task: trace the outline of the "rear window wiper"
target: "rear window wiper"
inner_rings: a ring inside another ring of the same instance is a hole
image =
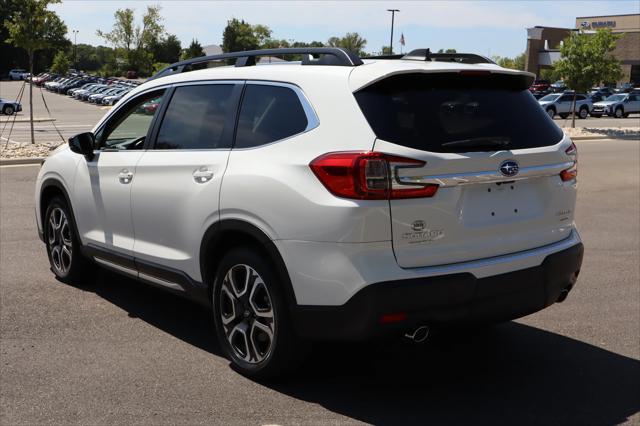
[[[504,147],[510,144],[510,137],[477,137],[479,138],[474,138],[452,141],[443,143],[441,147]]]

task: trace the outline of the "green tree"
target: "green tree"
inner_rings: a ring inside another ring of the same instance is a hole
[[[181,42],[175,35],[171,34],[160,40],[153,40],[150,47],[155,62],[166,63],[170,64],[179,61],[182,50]]]
[[[61,74],[65,74],[69,71],[70,63],[66,53],[60,50],[55,56],[53,60],[53,63],[51,67],[51,72]]]
[[[327,45],[333,47],[340,47],[350,51],[357,55],[364,55],[364,49],[367,43],[366,39],[362,38],[356,31],[352,33],[348,33],[342,37],[332,37],[327,41]]]
[[[181,60],[185,60],[202,56],[205,56],[205,53],[200,43],[194,38],[188,48],[183,51],[181,56]]]
[[[253,50],[259,49],[271,36],[271,31],[267,26],[261,25],[252,25],[245,21],[234,18],[228,21],[223,33],[223,37],[222,48],[223,52],[231,52]]]
[[[161,6],[147,6],[146,12],[142,18],[142,25],[136,25],[135,22],[134,10],[129,8],[117,10],[114,15],[115,21],[110,32],[97,31],[97,35],[101,37],[113,46],[116,50],[117,54],[121,51],[122,59],[128,68],[136,70],[140,74],[147,74],[151,72],[153,63],[153,55],[150,50],[153,43],[158,43],[164,32],[164,27],[162,23],[162,18],[160,14]]]
[[[21,0],[20,7],[11,18],[4,21],[4,24],[8,31],[10,37],[5,41],[26,51],[29,59],[29,69],[33,76],[34,53],[39,50],[45,49],[49,47],[53,44],[52,40],[58,38],[60,33],[66,33],[66,26],[53,11],[48,10],[48,5],[60,2],[57,0]],[[29,98],[31,141],[33,145],[35,141],[33,123],[33,83],[30,82]]]
[[[593,86],[604,81],[618,81],[622,75],[620,63],[612,54],[616,46],[616,42],[621,36],[613,33],[608,29],[598,30],[594,35],[580,32],[573,32],[564,42],[560,50],[561,59],[555,63],[555,71],[562,76],[568,87],[574,90],[572,127],[575,127],[575,110],[576,94],[580,92],[586,92]]]
[[[553,82],[554,82],[561,79],[562,78],[559,74],[555,68],[544,68],[540,69],[539,78]]]

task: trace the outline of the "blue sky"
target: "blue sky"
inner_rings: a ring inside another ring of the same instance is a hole
[[[263,24],[272,28],[274,38],[307,41],[326,41],[329,37],[355,31],[368,40],[366,51],[377,51],[390,40],[390,14],[386,9],[393,8],[402,10],[396,15],[394,46],[396,51],[400,48],[399,37],[402,32],[406,42],[405,51],[421,47],[429,47],[433,50],[448,48],[488,55],[514,56],[524,51],[526,46],[526,28],[537,25],[561,27],[574,27],[576,16],[640,13],[640,2],[636,1],[454,1],[292,1],[125,1],[107,0],[99,1],[67,0],[52,7],[66,23],[69,29],[69,38],[73,40],[72,30],[79,30],[78,43],[105,44],[96,34],[97,29],[109,31],[113,23],[113,14],[117,8],[134,8],[138,21],[147,5],[160,4],[165,27],[169,33],[176,34],[185,47],[194,37],[204,45],[221,43],[222,33],[228,19],[235,17],[244,19],[252,24]]]

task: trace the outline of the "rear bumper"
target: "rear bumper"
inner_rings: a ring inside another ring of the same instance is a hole
[[[525,316],[538,311],[558,301],[563,291],[570,290],[580,269],[583,255],[583,244],[579,243],[564,250],[548,255],[540,265],[507,273],[478,279],[472,273],[461,273],[378,283],[369,285],[360,290],[345,304],[338,306],[297,306],[292,313],[297,333],[301,336],[314,339],[363,340],[399,332],[423,324],[434,326],[476,324],[480,323],[505,321]],[[406,319],[392,324],[381,324],[381,316],[398,313],[406,314]]]

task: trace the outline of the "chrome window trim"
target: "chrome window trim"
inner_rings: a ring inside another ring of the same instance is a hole
[[[280,139],[264,144],[252,147],[239,148],[233,147],[232,150],[237,151],[244,151],[258,149],[288,140],[308,132],[316,128],[321,124],[315,110],[305,94],[300,87],[292,83],[263,80],[246,80],[245,85],[260,85],[282,87],[290,89],[297,95],[307,119],[307,127],[302,131],[284,138]]]
[[[568,162],[538,166],[521,167],[517,175],[512,177],[505,176],[498,170],[477,172],[419,176],[398,176],[398,170],[395,171],[395,176],[397,183],[404,185],[427,184],[436,184],[442,187],[453,187],[453,186],[474,184],[508,182],[539,177],[558,175],[564,170],[574,166],[573,160]]]

